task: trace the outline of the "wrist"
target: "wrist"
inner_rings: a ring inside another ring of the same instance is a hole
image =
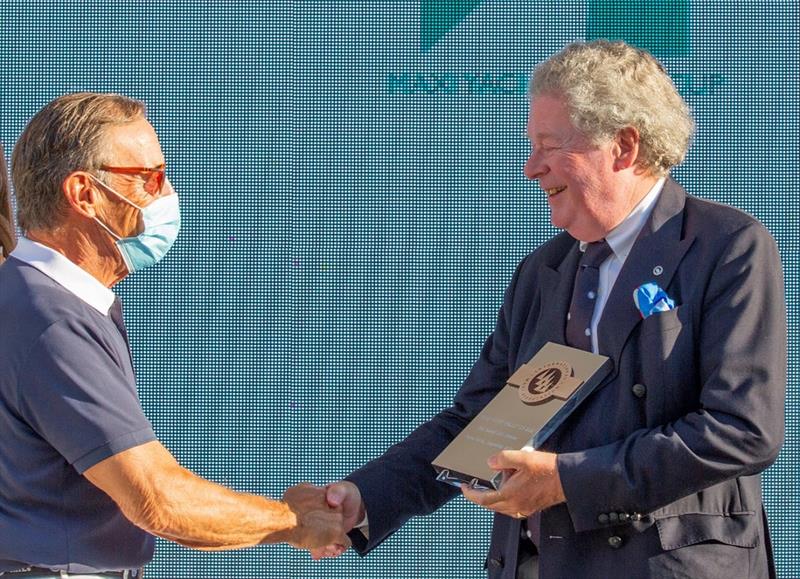
[[[275,509],[271,512],[266,513],[266,526],[268,530],[267,534],[261,542],[263,544],[285,543],[294,544],[299,534],[301,525],[301,520],[297,513],[285,502],[281,501],[275,501]]]

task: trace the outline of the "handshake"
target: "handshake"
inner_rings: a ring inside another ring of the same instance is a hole
[[[348,481],[342,481],[321,487],[307,483],[301,483],[286,490],[283,496],[283,501],[295,515],[297,523],[295,527],[287,531],[284,541],[298,548],[308,550],[315,560],[337,557],[344,553],[352,544],[346,534],[365,519],[365,509],[358,486]]]

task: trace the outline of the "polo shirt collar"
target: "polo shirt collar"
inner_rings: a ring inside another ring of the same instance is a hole
[[[644,198],[639,202],[622,222],[606,235],[605,239],[616,257],[623,262],[627,257],[653,209],[665,182],[666,178],[662,176],[653,186]],[[589,243],[580,241],[580,251],[584,251]]]
[[[93,276],[63,255],[49,247],[21,236],[10,256],[27,263],[52,279],[71,293],[104,315],[108,315],[109,310],[115,299],[115,294],[101,283]]]

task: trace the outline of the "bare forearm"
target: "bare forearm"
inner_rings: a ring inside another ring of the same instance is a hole
[[[233,549],[268,543],[276,543],[288,540],[290,531],[298,525],[296,516],[285,503],[253,495],[235,492],[184,471],[171,477],[169,483],[146,509],[138,508],[131,520],[153,534],[196,549],[211,550]]]
[[[297,530],[298,523],[297,516],[286,503],[244,493],[239,493],[199,477],[179,465],[168,451],[156,441],[136,447],[105,460],[86,471],[85,476],[94,484],[111,496],[128,519],[150,533],[194,548],[205,549],[228,549],[293,540],[292,532]]]

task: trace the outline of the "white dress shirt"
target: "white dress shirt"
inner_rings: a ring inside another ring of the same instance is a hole
[[[49,277],[102,314],[107,316],[115,298],[115,294],[101,283],[93,276],[61,254],[51,248],[23,237],[18,240],[18,244],[10,256],[29,264]]]
[[[612,251],[611,255],[599,266],[599,287],[591,324],[591,334],[592,350],[596,355],[599,351],[597,328],[607,301],[616,280],[638,236],[650,215],[667,178],[663,177],[658,180],[647,194],[634,208],[621,223],[606,235],[605,239]],[[584,252],[588,243],[580,241],[580,250]]]

